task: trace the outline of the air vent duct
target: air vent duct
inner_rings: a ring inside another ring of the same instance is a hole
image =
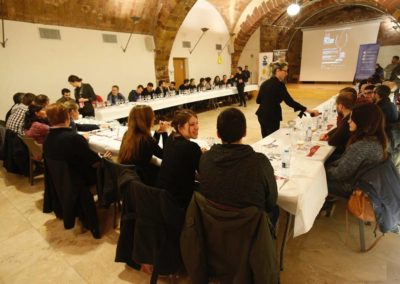
[[[39,27],[40,38],[45,39],[61,40],[61,37],[60,30],[56,29],[40,28]]]
[[[102,34],[103,42],[106,43],[117,43],[117,36],[114,34]]]

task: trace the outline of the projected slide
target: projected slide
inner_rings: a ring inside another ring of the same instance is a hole
[[[354,79],[360,45],[376,43],[378,33],[380,24],[380,21],[370,21],[345,25],[341,25],[325,27],[311,27],[306,29],[302,29],[303,35],[303,40],[300,75],[300,81],[350,82]]]
[[[349,28],[344,28],[342,29],[336,29],[328,30],[324,32],[323,41],[323,45],[321,63],[321,70],[342,69],[344,65],[346,58],[346,48],[348,44],[349,38],[349,34],[348,32]]]

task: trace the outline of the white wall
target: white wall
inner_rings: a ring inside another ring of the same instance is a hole
[[[222,17],[215,8],[208,2],[204,0],[198,0],[187,15],[180,28],[175,39],[171,53],[169,64],[170,80],[174,79],[173,57],[178,57],[187,58],[188,64],[188,78],[195,78],[197,83],[201,77],[213,77],[217,75],[230,74],[231,58],[226,47],[221,55],[222,59],[222,64],[217,64],[218,52],[215,47],[216,44],[222,44],[223,47],[229,38],[229,32]],[[190,54],[188,49],[182,47],[182,41],[190,41],[193,48],[197,40],[200,36],[202,27],[210,28],[204,36],[192,54]]]
[[[243,50],[239,60],[239,64],[243,69],[245,65],[248,65],[251,75],[250,82],[253,83],[258,83],[258,67],[259,63],[258,61],[260,50],[260,28],[258,28],[252,35],[246,44],[245,48]]]
[[[122,93],[127,96],[130,90],[134,88],[139,84],[145,84],[150,81],[155,83],[154,52],[146,50],[144,40],[146,36],[134,34],[125,53],[121,49],[127,42],[129,34],[53,26],[10,21],[5,21],[5,32],[8,39],[6,48],[0,47],[0,119],[4,119],[6,112],[12,104],[12,95],[17,92],[32,92],[36,94],[42,93],[48,95],[53,102],[61,96],[61,89],[65,87],[72,90],[72,87],[68,84],[67,79],[70,74],[74,74],[82,78],[86,82],[91,84],[97,94],[105,97],[111,89],[112,84],[118,84]],[[59,29],[61,33],[61,40],[40,39],[38,27],[53,28]],[[118,44],[103,43],[101,33],[116,34],[118,39]]]

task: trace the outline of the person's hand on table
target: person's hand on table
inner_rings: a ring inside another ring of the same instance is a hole
[[[328,136],[327,134],[322,134],[320,137],[320,141],[327,141],[329,137]]]
[[[109,128],[110,128],[110,125],[108,124],[102,124],[101,123],[100,128],[106,128],[104,129]]]
[[[306,112],[307,112],[312,116],[310,117],[314,117],[317,116],[321,114],[318,110],[308,110],[307,108]]]
[[[203,153],[204,153],[208,151],[208,149],[203,147],[201,149],[202,154]]]
[[[166,121],[160,121],[159,126],[159,128],[157,132],[160,133],[167,132],[167,131],[170,126],[170,122]]]
[[[113,156],[111,151],[107,151],[103,153],[98,152],[98,155],[102,158],[104,158],[109,159]]]

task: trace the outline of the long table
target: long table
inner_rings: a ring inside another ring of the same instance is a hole
[[[98,108],[95,111],[95,116],[96,120],[105,121],[109,121],[122,118],[128,117],[130,111],[134,105],[139,104],[143,104],[151,106],[153,110],[159,110],[181,105],[195,102],[205,100],[218,98],[233,95],[238,93],[236,87],[230,87],[228,88],[217,89],[201,92],[197,92],[189,94],[171,96],[163,98],[159,98],[151,100],[143,100],[136,102],[129,102],[124,104],[111,106],[108,107]],[[258,90],[258,85],[245,85],[245,92],[249,92]]]

